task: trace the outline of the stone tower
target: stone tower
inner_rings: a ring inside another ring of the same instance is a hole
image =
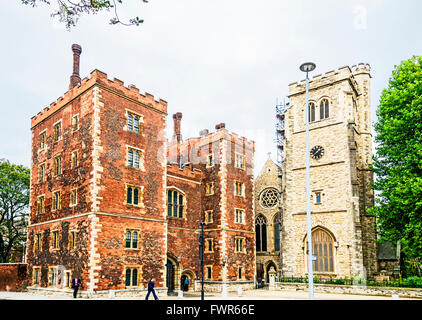
[[[375,219],[366,213],[365,208],[373,205],[373,193],[369,186],[374,176],[369,169],[372,157],[372,139],[370,117],[370,65],[360,64],[351,68],[347,66],[315,77],[310,81],[309,102],[311,164],[311,209],[313,254],[317,257],[314,263],[314,275],[319,276],[343,277],[372,276],[376,271],[376,240]],[[305,127],[306,121],[305,106],[305,81],[290,84],[289,89],[290,108],[286,111],[285,152],[285,160],[283,164],[284,206],[282,239],[283,247],[283,274],[287,276],[305,276],[307,271],[306,204],[305,173]]]

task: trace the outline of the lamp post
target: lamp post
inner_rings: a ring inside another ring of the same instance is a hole
[[[204,227],[205,223],[203,222],[200,223],[201,229],[201,234],[198,239],[200,244],[199,245],[199,255],[201,267],[202,276],[201,283],[201,300],[204,300],[204,263],[203,259],[204,247]]]
[[[313,268],[312,234],[311,233],[311,214],[310,191],[310,153],[309,130],[309,118],[310,114],[309,109],[309,80],[308,73],[312,71],[317,67],[313,62],[303,63],[300,67],[300,71],[306,72],[306,133],[306,205],[307,227],[308,253],[308,272],[309,294],[309,299],[313,301],[314,297]]]

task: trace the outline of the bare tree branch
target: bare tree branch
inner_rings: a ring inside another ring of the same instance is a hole
[[[110,11],[112,8],[114,12],[114,17],[110,19],[109,24],[121,24],[125,26],[138,26],[145,21],[137,17],[128,19],[128,22],[123,21],[119,18],[118,11],[119,6],[123,5],[123,0],[81,0],[77,1],[71,0],[57,0],[51,15],[53,17],[58,17],[60,22],[64,23],[67,29],[69,29],[77,24],[80,17],[85,14],[97,14],[103,11]],[[47,5],[51,5],[50,1],[46,0],[21,0],[22,4],[29,5],[36,8],[37,3],[42,3]],[[140,0],[144,3],[148,3],[148,0]]]

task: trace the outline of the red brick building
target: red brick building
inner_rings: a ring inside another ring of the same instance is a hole
[[[50,287],[62,289],[69,287],[71,279],[76,276],[82,279],[82,291],[99,292],[110,290],[137,290],[145,288],[150,278],[156,278],[156,287],[178,290],[182,279],[187,276],[192,284],[201,276],[198,249],[198,231],[201,221],[208,221],[206,227],[205,275],[210,287],[223,283],[253,285],[255,261],[253,223],[253,163],[254,143],[230,133],[220,123],[216,132],[182,142],[180,127],[181,113],[174,114],[175,136],[169,143],[166,137],[167,101],[156,100],[149,93],[141,94],[135,86],[125,87],[123,82],[117,79],[110,80],[105,73],[95,69],[88,78],[80,79],[79,72],[80,45],[73,45],[74,61],[69,90],[55,102],[31,119],[32,143],[30,221],[28,229],[27,259],[30,282],[32,287]]]
[[[204,233],[204,277],[206,290],[220,291],[225,283],[229,288],[253,287],[255,274],[255,252],[253,195],[253,167],[254,143],[227,131],[223,123],[216,125],[216,132],[210,133],[206,130],[200,131],[200,137],[192,138],[182,142],[180,129],[182,114],[177,112],[173,117],[175,132],[168,146],[167,186],[168,222],[167,250],[171,269],[175,269],[175,287],[180,285],[180,281],[186,276],[192,280],[203,275],[199,261],[198,241],[200,222],[205,222]],[[182,199],[176,203],[183,206],[176,215],[174,210],[175,194]]]

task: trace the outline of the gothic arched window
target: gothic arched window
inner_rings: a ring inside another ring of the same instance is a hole
[[[313,251],[312,254],[317,257],[313,262],[313,270],[316,272],[334,272],[334,241],[332,237],[326,230],[320,228],[316,228],[312,233],[312,247]]]
[[[328,99],[323,99],[320,103],[320,120],[321,120],[325,119],[329,117],[329,103]]]
[[[316,120],[315,116],[315,112],[316,106],[314,102],[309,102],[309,122],[314,122]],[[305,107],[306,109],[306,106]]]
[[[280,251],[280,236],[281,222],[278,214],[277,214],[274,220],[274,250],[276,251]]]
[[[260,216],[256,219],[255,225],[256,237],[256,251],[258,252],[267,251],[267,222],[265,218],[266,217]]]

